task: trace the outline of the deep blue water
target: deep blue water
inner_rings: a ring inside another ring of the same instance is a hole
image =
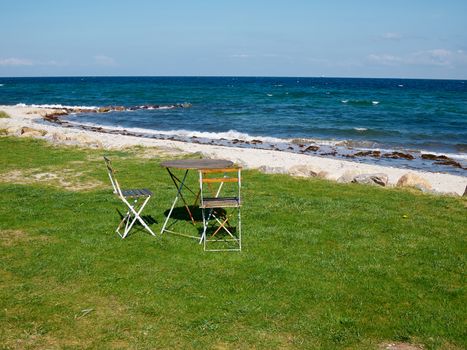
[[[57,104],[75,106],[98,106],[117,105],[130,106],[154,104],[165,105],[188,102],[193,107],[162,110],[145,110],[79,115],[70,118],[76,121],[129,128],[138,128],[177,133],[185,129],[188,135],[200,135],[229,138],[268,137],[287,139],[303,138],[324,140],[332,142],[346,140],[348,145],[365,148],[374,148],[424,151],[454,154],[463,158],[467,153],[467,83],[457,80],[356,79],[338,78],[170,77],[63,77],[59,78],[0,78],[0,104]]]

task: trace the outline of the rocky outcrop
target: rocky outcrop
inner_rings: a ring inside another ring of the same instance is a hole
[[[382,155],[382,157],[394,159],[403,159],[412,160],[416,158],[412,155],[408,153],[404,153],[395,151],[394,152],[386,153]]]
[[[319,150],[320,148],[319,146],[312,145],[308,146],[305,150],[304,148],[303,152],[315,152]]]
[[[434,164],[451,166],[463,169],[463,166],[458,162],[444,155],[437,155],[426,153],[428,154],[423,154],[422,153],[421,158],[427,160],[433,160]]]
[[[352,155],[356,157],[368,156],[377,158],[381,157],[381,152],[377,150],[372,150],[374,151],[360,151]]]
[[[401,187],[409,187],[416,188],[424,192],[429,192],[433,189],[432,188],[431,184],[425,179],[413,173],[407,173],[402,176],[398,181],[396,185],[396,186]]]
[[[383,173],[376,173],[372,174],[361,174],[354,177],[352,181],[354,183],[366,184],[371,185],[377,185],[385,187],[387,185],[388,181],[388,175],[387,175]]]

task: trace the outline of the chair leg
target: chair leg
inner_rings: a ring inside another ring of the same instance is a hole
[[[233,213],[227,215],[222,219],[216,216],[213,209],[211,209],[207,220],[203,212],[203,222],[204,228],[202,237],[200,241],[204,241],[204,251],[241,251],[241,216],[240,207],[237,207],[238,215],[238,228],[237,226],[238,234],[238,238],[232,233],[229,219],[232,218]],[[238,244],[238,248],[212,249],[207,250],[207,242],[220,241],[224,239],[208,239],[207,234],[207,229],[211,216],[219,225],[212,235],[208,236],[211,238],[215,237],[222,229],[231,237],[230,241],[234,241]]]
[[[199,242],[199,244],[203,243],[204,240],[205,242],[206,236],[207,226],[207,222],[208,222],[205,216],[205,212],[206,212],[205,208],[202,208],[203,227],[203,232]]]
[[[144,202],[141,207],[139,211],[138,212],[136,217],[141,224],[149,231],[152,236],[156,236],[155,234],[141,217],[140,214],[151,197],[150,195]]]
[[[128,207],[128,212],[122,220],[117,228],[117,232],[123,240],[128,235],[131,229],[137,220],[141,223],[144,228],[153,236],[155,236],[155,234],[141,217],[140,215],[151,197],[152,196],[148,196],[138,209],[137,205],[138,199],[135,199],[133,204],[131,204],[125,199],[123,200]],[[126,220],[125,229],[122,235],[120,232],[120,229],[122,225]]]

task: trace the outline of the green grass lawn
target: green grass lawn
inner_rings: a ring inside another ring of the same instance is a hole
[[[265,175],[255,171],[243,171],[243,251],[239,253],[205,253],[194,240],[167,234],[155,238],[138,229],[123,241],[113,232],[119,220],[117,209],[125,209],[111,193],[101,151],[49,146],[41,141],[1,137],[0,145],[0,349],[31,349],[129,348],[138,349],[377,349],[381,343],[398,342],[421,344],[428,349],[466,349],[466,316],[465,269],[467,216],[465,199],[420,194],[402,190],[377,188],[353,184],[338,184],[318,179],[296,179],[281,175]],[[143,149],[109,152],[123,187],[148,187],[156,194],[144,212],[157,221],[152,227],[155,232],[159,231],[175,193],[169,177],[160,164],[164,156],[142,157]],[[194,230],[187,222],[179,222],[179,230]],[[190,181],[195,187],[197,179],[194,175]]]

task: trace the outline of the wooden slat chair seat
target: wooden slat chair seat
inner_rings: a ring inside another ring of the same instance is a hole
[[[204,198],[202,203],[201,208],[215,208],[232,207],[236,207],[240,206],[240,202],[239,198],[235,197],[225,197],[217,198],[213,197],[215,198]]]
[[[202,209],[203,221],[203,232],[199,243],[204,243],[204,251],[241,251],[241,198],[240,194],[241,184],[241,168],[226,168],[224,169],[203,169],[199,171],[200,179],[200,208]],[[224,208],[234,208],[238,213],[238,222],[236,228],[231,227],[229,220],[233,217],[233,213],[228,214]],[[211,249],[209,244],[216,242],[233,242],[233,247]],[[227,238],[219,238],[218,233],[221,231],[225,232]],[[213,224],[218,226],[211,227],[213,232],[208,234],[208,227]],[[228,186],[230,191],[229,196],[223,196]]]
[[[116,231],[122,239],[126,237],[137,220],[151,235],[155,236],[154,232],[150,228],[141,216],[141,213],[153,194],[149,189],[136,189],[122,190],[115,176],[115,171],[112,166],[110,159],[106,157],[104,157],[108,172],[108,175],[112,185],[114,194],[129,208],[117,227]],[[141,198],[143,203],[137,203]],[[132,199],[132,204],[127,200]],[[125,225],[123,232],[120,231]]]
[[[135,198],[152,196],[153,194],[150,190],[146,189],[132,189],[128,190],[123,190],[121,191],[123,196],[129,198]]]

